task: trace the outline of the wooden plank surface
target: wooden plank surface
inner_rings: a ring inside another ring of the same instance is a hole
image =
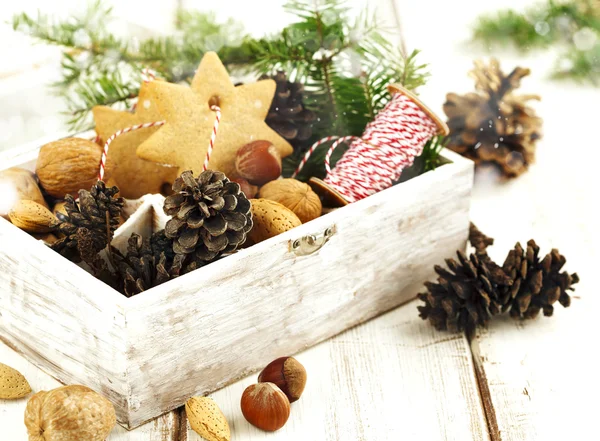
[[[597,124],[598,112],[581,112],[557,111],[557,103],[564,103],[565,108],[585,109],[589,102],[600,102],[600,90],[590,90],[568,87],[558,89],[541,83],[540,92],[549,98],[538,105],[539,111],[545,118],[545,140],[539,147],[537,164],[516,182],[493,188],[485,186],[484,176],[479,177],[474,196],[472,218],[484,232],[496,238],[496,243],[490,252],[500,262],[518,239],[522,244],[534,237],[544,254],[557,247],[567,259],[566,270],[578,273],[581,278],[568,310],[557,304],[553,318],[540,317],[533,321],[516,322],[508,318],[493,322],[487,331],[482,331],[475,342],[481,357],[498,425],[499,434],[496,439],[507,441],[537,441],[573,439],[597,439],[597,398],[600,394],[598,375],[597,337],[599,333],[596,316],[600,303],[596,282],[600,252],[600,238],[597,232],[597,192],[600,187],[600,175],[597,170],[598,161],[585,159],[598,157],[598,141],[585,142],[589,130]],[[564,128],[579,127],[574,133]]]
[[[412,302],[377,319],[350,330],[296,356],[307,368],[309,378],[303,398],[292,405],[292,413],[286,426],[274,434],[259,431],[247,423],[241,414],[239,403],[243,389],[257,380],[255,374],[211,395],[221,407],[230,423],[233,441],[277,440],[416,440],[488,440],[486,424],[480,404],[468,343],[463,336],[439,334],[416,316],[416,302]],[[117,427],[107,441],[194,441],[202,439],[188,428],[184,413],[179,409],[130,432]],[[57,382],[34,367],[5,345],[0,344],[0,361],[18,369],[27,377],[35,391],[57,387]],[[11,402],[0,401],[0,420],[8,430],[8,441],[26,441],[22,420],[26,399]]]

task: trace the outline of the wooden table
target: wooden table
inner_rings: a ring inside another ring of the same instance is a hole
[[[287,426],[272,435],[261,432],[246,423],[238,407],[243,388],[257,380],[254,375],[212,394],[229,420],[234,440],[371,440],[376,441],[495,440],[533,440],[598,439],[596,425],[600,388],[597,373],[595,336],[599,335],[592,316],[600,304],[593,282],[600,255],[596,216],[600,175],[597,171],[600,145],[593,131],[598,126],[600,91],[545,80],[551,57],[543,54],[521,60],[501,53],[502,64],[508,70],[518,62],[535,70],[531,78],[524,81],[524,92],[540,93],[545,99],[536,107],[545,120],[545,138],[539,145],[537,162],[525,176],[505,184],[494,183],[488,175],[478,175],[473,197],[472,219],[483,231],[497,239],[489,253],[500,261],[517,240],[523,243],[533,237],[545,252],[556,246],[568,258],[567,269],[582,276],[569,309],[556,308],[555,316],[521,323],[508,318],[496,319],[487,330],[481,330],[470,345],[465,336],[438,332],[417,317],[416,301],[408,304],[297,355],[310,374],[304,397],[294,405]],[[424,58],[432,63],[433,77],[421,96],[433,106],[441,107],[446,91],[466,92],[472,89],[472,83],[465,75],[478,53],[461,45],[466,25],[483,9],[501,6],[483,6],[471,0],[410,2],[402,0],[397,2],[404,15],[405,29],[409,46],[424,49]],[[108,441],[177,441],[201,439],[189,429],[184,410],[172,412],[129,433],[117,426]],[[26,399],[0,402],[1,440],[26,441],[26,432],[22,422]],[[58,383],[34,367],[9,348],[0,344],[0,361],[21,370],[35,391],[57,387]],[[445,28],[446,38],[432,35],[432,30]],[[426,13],[435,4],[436,14]]]

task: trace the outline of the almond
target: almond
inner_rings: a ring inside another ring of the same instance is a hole
[[[41,147],[36,166],[36,172],[39,178],[41,186],[52,196],[58,199],[63,199],[66,194],[76,195],[80,189],[89,190],[97,181],[103,148],[94,142],[80,138],[65,138],[47,144]],[[111,159],[109,155],[106,169],[105,180],[110,179]]]
[[[192,429],[205,440],[210,441],[230,441],[230,429],[227,420],[222,412],[215,402],[211,398],[205,397],[192,397],[186,403],[185,407],[187,418]]]
[[[29,233],[47,233],[53,230],[59,223],[58,219],[45,207],[31,200],[22,200],[17,202],[9,213],[9,219],[14,225]]]
[[[2,196],[0,202],[0,216],[8,218],[8,213],[16,202],[23,199],[32,200],[46,207],[47,205],[38,184],[37,178],[31,171],[16,167],[0,171],[0,193]]]
[[[31,391],[30,385],[22,374],[16,370],[4,364],[0,363],[0,399],[18,399],[27,396]]]
[[[254,224],[252,229],[248,235],[248,244],[250,245],[258,243],[287,231],[302,224],[302,223],[296,214],[288,208],[277,202],[265,199],[251,199],[252,206],[251,210]]]

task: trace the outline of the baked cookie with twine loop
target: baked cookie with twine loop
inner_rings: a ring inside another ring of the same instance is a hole
[[[113,141],[120,136],[126,133],[142,129],[164,125],[166,121],[163,120],[159,121],[154,121],[135,125],[119,130],[109,137],[104,144],[103,151],[101,158],[98,176],[98,180],[103,180],[105,174],[106,162],[110,146]],[[218,98],[214,97],[210,103],[210,108],[215,114],[215,119],[211,134],[207,151],[203,165],[203,171],[207,170],[211,155],[214,148],[216,137],[221,119],[221,111]],[[155,77],[151,72],[144,68],[143,76],[145,84],[156,79]]]
[[[399,85],[393,84],[387,87],[392,95],[391,100],[367,126],[362,136],[331,137],[323,138],[312,145],[292,176],[297,176],[317,147],[335,139],[325,156],[325,166],[327,173],[325,179],[311,178],[309,184],[323,199],[325,204],[334,207],[340,207],[367,197],[392,186],[400,177],[403,170],[413,164],[415,158],[421,154],[426,143],[436,135],[448,135],[448,126],[412,93]],[[340,144],[351,142],[349,150],[341,157],[333,170],[330,163],[332,154]]]

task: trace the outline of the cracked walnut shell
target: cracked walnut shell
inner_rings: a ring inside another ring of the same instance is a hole
[[[313,191],[309,185],[295,179],[287,178],[289,179],[281,179],[269,182],[260,189],[259,193],[259,197],[277,202],[285,206],[296,214],[303,224],[320,216],[322,211],[322,205],[319,196]]]
[[[64,199],[66,194],[76,195],[80,189],[88,189],[98,181],[98,175],[103,148],[94,142],[80,138],[65,138],[41,146],[36,165],[36,172],[41,185],[48,194],[58,199]],[[112,162],[110,154],[107,158],[105,181],[110,178]]]
[[[116,422],[114,406],[105,398],[87,387],[76,385],[35,393],[28,402],[25,412],[25,423],[30,441],[104,441],[112,430]]]

